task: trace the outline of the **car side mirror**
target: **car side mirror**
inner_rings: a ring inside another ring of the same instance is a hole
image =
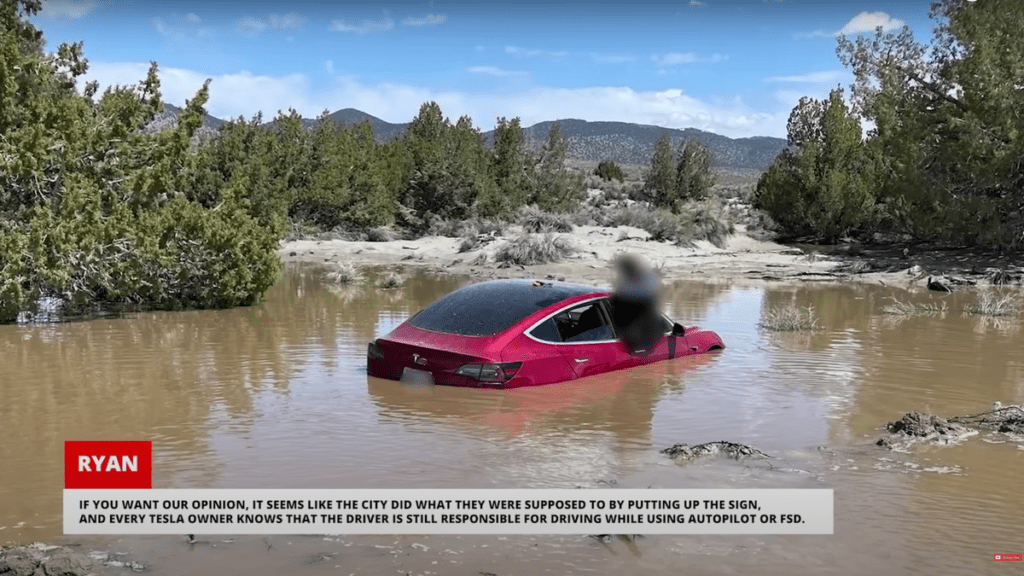
[[[671,335],[676,336],[685,336],[685,327],[679,323],[675,323],[674,322]]]

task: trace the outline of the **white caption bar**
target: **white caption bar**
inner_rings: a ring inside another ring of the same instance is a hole
[[[833,491],[829,489],[578,489],[149,489],[64,490],[64,534],[467,534],[834,534]]]

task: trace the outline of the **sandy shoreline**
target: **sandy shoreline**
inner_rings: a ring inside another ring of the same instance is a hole
[[[664,281],[687,280],[709,282],[751,283],[864,282],[924,290],[929,275],[954,277],[953,283],[988,285],[987,275],[1001,266],[998,261],[984,262],[990,266],[979,266],[980,259],[951,257],[932,253],[916,256],[893,250],[855,253],[820,254],[750,237],[741,228],[727,239],[723,249],[701,240],[695,247],[680,247],[668,242],[651,241],[649,232],[629,226],[616,227],[578,226],[572,233],[558,234],[570,240],[577,252],[559,263],[504,267],[493,257],[499,246],[520,232],[516,226],[479,249],[459,254],[460,238],[434,237],[384,242],[332,240],[295,240],[282,243],[279,253],[285,263],[296,262],[316,263],[327,266],[348,263],[358,266],[402,266],[426,268],[441,273],[465,275],[481,278],[555,278],[595,285],[609,285],[612,279],[611,261],[619,252],[640,254],[660,268]]]

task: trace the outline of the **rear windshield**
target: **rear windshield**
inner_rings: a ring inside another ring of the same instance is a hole
[[[496,334],[505,330],[535,312],[574,296],[598,292],[596,288],[562,283],[546,283],[541,286],[534,286],[531,280],[502,280],[475,284],[458,290],[443,297],[420,312],[409,321],[411,325],[426,330],[466,336],[483,336]]]

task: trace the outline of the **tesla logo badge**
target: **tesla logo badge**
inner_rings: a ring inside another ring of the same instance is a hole
[[[427,364],[427,360],[419,355],[414,353],[413,358],[414,362],[419,365],[425,365]]]

